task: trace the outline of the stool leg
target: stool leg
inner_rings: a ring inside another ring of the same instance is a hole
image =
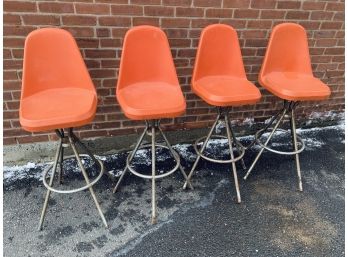
[[[134,157],[135,154],[142,142],[148,128],[149,127],[146,127],[143,132],[136,145],[133,151],[131,152],[130,161],[131,162]],[[124,176],[128,170],[127,165],[126,166],[121,174],[120,178],[118,180],[116,185],[113,190],[113,193],[115,193],[120,185],[122,180]]]
[[[294,109],[291,109],[291,127],[292,135],[294,150],[296,151],[298,150],[296,133],[296,129],[295,118]],[[302,184],[301,172],[300,167],[299,154],[295,154],[296,163],[298,180],[299,186],[299,191],[303,191]]]
[[[284,109],[281,116],[277,122],[275,126],[271,132],[264,145],[268,146],[267,145],[272,137],[276,130],[280,124],[280,123],[284,117],[287,111],[287,110],[285,107]],[[244,177],[244,180],[246,180],[249,175],[257,162],[261,155],[265,149],[266,148],[262,148],[259,152],[249,169]]]
[[[180,162],[180,156],[178,161],[176,158],[175,152],[167,138],[163,132],[160,128],[159,126],[159,130],[169,149],[171,153],[178,163],[179,162]],[[187,181],[187,176],[181,164],[179,166],[179,168],[182,174],[185,179],[186,183]],[[191,183],[189,181],[188,183],[190,184],[188,184],[191,190],[193,190],[193,187]]]
[[[49,183],[49,186],[52,186],[55,175],[55,174],[57,167],[59,156],[61,154],[62,146],[62,139],[60,139],[59,144],[55,157],[54,164],[52,168],[52,172]],[[45,216],[47,209],[47,207],[51,191],[49,190],[47,190],[41,215],[38,229],[39,231],[42,230],[42,227]]]
[[[80,140],[73,132],[71,128],[69,132],[73,139],[75,143],[76,144],[80,146],[89,156],[94,162],[95,164],[99,163],[99,162],[94,155]],[[115,176],[113,176],[104,170],[104,174],[106,174],[113,182],[114,177]]]
[[[156,211],[156,187],[155,183],[156,167],[156,159],[155,136],[155,128],[153,125],[151,129],[152,148],[152,213],[151,222],[152,224],[156,224],[157,220],[156,219],[157,216]]]
[[[203,144],[202,148],[200,149],[200,153],[203,153],[210,138],[219,120],[220,116],[221,115],[218,115],[207,137],[204,143]],[[187,182],[190,182],[190,180],[196,168],[201,157],[198,155],[197,154],[197,158],[193,165],[185,183],[183,187],[183,189],[186,189],[187,185]]]
[[[232,161],[234,158],[232,142],[231,128],[229,122],[227,115],[226,113],[225,116],[225,121],[226,129],[228,140],[229,148]],[[238,179],[235,162],[232,162],[232,169],[235,185],[236,192],[237,194],[237,203],[239,203],[241,202],[241,198],[240,193]]]
[[[59,162],[60,166],[58,174],[58,182],[59,184],[63,184],[63,165],[64,151],[64,147],[61,147],[60,160]]]
[[[78,163],[85,180],[88,185],[90,182],[87,174],[84,168],[74,143],[71,136],[69,134],[69,141],[73,151]],[[106,228],[108,228],[108,226],[106,220],[99,204],[92,186],[88,188],[91,194],[97,208],[103,222]]]
[[[232,124],[229,117],[227,116],[231,133],[232,134],[233,142],[235,143],[237,151],[238,151],[238,154],[242,154],[241,153],[237,146],[237,142],[236,144],[237,140],[235,134],[232,128]],[[246,170],[246,166],[243,158],[241,158],[241,161],[240,159],[242,166],[242,167],[245,171]]]

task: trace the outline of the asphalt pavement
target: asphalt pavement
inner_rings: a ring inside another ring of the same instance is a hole
[[[282,156],[265,151],[246,182],[242,178],[246,171],[237,163],[242,203],[237,204],[234,183],[230,164],[217,164],[201,161],[192,180],[194,190],[182,190],[183,179],[179,171],[157,182],[158,222],[155,226],[150,224],[151,206],[151,182],[134,176],[130,172],[126,175],[119,192],[112,194],[112,190],[117,178],[112,182],[106,174],[95,187],[96,193],[109,225],[109,229],[104,228],[91,197],[88,191],[65,195],[52,193],[43,230],[37,231],[45,190],[41,180],[41,174],[47,164],[29,163],[23,166],[4,167],[4,256],[36,256],[133,256],[164,256],[168,257],[183,256],[217,257],[222,256],[285,256],[338,257],[344,255],[344,124],[334,126],[299,131],[307,146],[300,156],[304,192],[298,192],[295,161],[293,156]],[[79,173],[75,161],[66,161],[64,165],[65,172],[63,188],[69,188],[83,185],[84,181]],[[107,172],[118,176],[125,164],[126,152],[119,154],[99,157],[104,161]],[[174,146],[181,156],[184,168],[188,173],[196,157],[192,144],[183,144]],[[209,144],[208,154],[216,158],[228,158],[228,149],[225,141],[217,140]],[[134,167],[146,173],[150,173],[150,151],[142,150],[138,155]],[[171,168],[174,164],[166,150],[160,150],[158,164],[160,172]],[[288,150],[292,147],[287,142],[287,135],[278,135],[274,144],[277,149]],[[246,152],[244,160],[249,167],[259,148],[254,147]],[[93,165],[86,160],[91,176],[96,176]],[[245,146],[251,141],[251,137],[245,137],[240,139]]]

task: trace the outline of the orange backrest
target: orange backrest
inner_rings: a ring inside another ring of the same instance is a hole
[[[283,23],[274,27],[271,34],[267,49],[259,76],[260,78],[271,72],[292,72],[312,75],[312,71],[308,45],[306,31],[302,26],[292,23]]]
[[[151,81],[164,82],[175,85],[178,85],[178,81],[175,68],[168,41],[166,35],[160,28],[145,25],[135,27],[127,31],[123,45],[117,88],[119,90],[128,85],[141,82],[149,82]]]
[[[96,91],[88,72],[77,45],[72,35],[65,30],[56,28],[43,28],[31,32],[27,37],[25,42],[23,66],[22,93],[22,99],[26,97],[44,90],[56,88],[84,88]]]
[[[196,57],[192,81],[196,81],[205,76],[231,76],[243,78],[246,77],[237,33],[231,26],[223,24],[208,25],[203,31],[201,35]]]

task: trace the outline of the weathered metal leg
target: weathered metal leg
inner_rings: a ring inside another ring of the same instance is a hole
[[[290,119],[291,125],[292,137],[294,149],[296,151],[298,151],[297,140],[296,134],[296,130],[295,117],[294,110],[292,107],[291,112],[291,121]],[[297,154],[295,154],[296,163],[298,180],[299,186],[299,191],[303,191],[301,174],[299,156],[298,152]]]
[[[142,142],[148,128],[148,126],[147,125],[143,132],[136,145],[134,149],[131,153],[130,159],[130,163],[133,160],[134,156]],[[113,190],[113,193],[115,193],[120,185],[122,180],[124,176],[128,170],[126,165],[122,173],[121,174],[120,178],[118,180],[116,185]]]
[[[179,156],[179,160],[175,158],[177,157],[176,156],[174,150],[171,145],[167,138],[159,126],[159,130],[169,149],[172,155],[177,162],[180,162],[180,158]],[[183,168],[180,163],[179,168],[182,174],[185,179],[186,183],[187,181],[187,176]],[[192,189],[193,191],[193,187],[191,183],[189,181],[189,184],[188,184],[191,190]]]
[[[238,147],[237,146],[237,140],[234,132],[232,128],[232,124],[228,116],[227,115],[228,121],[228,122],[232,136],[234,144],[235,142],[236,148],[237,149],[239,156],[241,153]],[[242,167],[245,171],[246,170],[246,166],[243,158],[241,158],[241,161],[240,159],[242,166]]]
[[[228,141],[231,158],[232,160],[234,159],[232,137],[231,128],[227,115],[229,114],[225,114],[225,123],[227,134]],[[241,202],[241,198],[240,193],[238,179],[235,162],[233,160],[232,162],[232,169],[235,185],[237,197],[237,203],[239,203]]]
[[[264,145],[267,146],[267,145],[278,127],[283,119],[287,111],[287,110],[285,107],[281,115],[281,116],[277,122],[275,126],[271,132]],[[249,175],[257,162],[261,155],[265,149],[266,148],[262,148],[259,152],[249,169],[244,177],[244,180],[246,180]],[[268,125],[267,127],[269,127]]]
[[[63,170],[63,166],[64,150],[64,145],[61,149],[61,152],[59,158],[60,159],[59,162],[59,169],[57,174],[58,180],[58,184],[61,185],[63,181],[62,182]],[[58,129],[55,131],[59,138],[64,138],[64,130],[62,129]]]
[[[62,184],[63,182],[63,164],[64,152],[64,148],[62,145],[61,149],[59,165],[60,166],[58,176],[58,184]]]
[[[54,163],[52,169],[52,173],[50,178],[49,185],[52,186],[55,175],[55,174],[57,167],[59,156],[61,152],[62,148],[62,139],[60,138],[59,144],[55,157]],[[41,230],[45,216],[50,195],[51,191],[49,190],[47,190],[47,191],[44,202],[43,208],[41,214],[38,230]]]
[[[210,138],[216,126],[218,121],[219,121],[220,116],[219,113],[207,137],[203,144],[202,148],[200,149],[200,153],[203,153]],[[197,154],[197,158],[193,165],[185,183],[183,187],[183,189],[186,189],[187,185],[187,182],[190,182],[190,180],[196,168],[201,157],[198,155]]]
[[[90,182],[87,173],[85,170],[78,153],[75,146],[74,142],[70,134],[69,136],[69,141],[75,156],[80,168],[86,182],[88,185]],[[97,208],[103,222],[106,228],[108,228],[108,226],[106,220],[102,211],[99,204],[92,186],[88,188],[91,194]]]
[[[156,158],[155,135],[155,127],[153,123],[151,130],[151,135],[152,143],[151,141],[152,149],[152,213],[151,222],[152,224],[156,224],[157,220],[156,221],[157,216],[156,211],[156,187],[155,183],[156,167]]]

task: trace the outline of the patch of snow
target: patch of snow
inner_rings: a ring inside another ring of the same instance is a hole
[[[188,160],[192,162],[195,161],[195,160],[197,156],[196,154],[191,152],[189,149],[189,148],[193,146],[190,144],[177,144],[173,146],[174,150],[176,150],[180,155],[181,156],[186,160]]]
[[[242,121],[242,125],[247,125],[251,127],[254,123],[254,118],[247,118]]]
[[[226,125],[225,127],[225,122],[221,120],[219,120],[215,128],[215,133],[217,134],[221,133],[222,130],[225,129]]]
[[[42,180],[42,171],[49,166],[52,162],[36,164],[32,162],[28,162],[26,165],[18,166],[3,166],[3,173],[4,185],[9,184],[17,180],[27,179],[34,178],[32,179]],[[301,136],[308,150],[312,150],[324,146],[325,142],[318,139],[317,132],[329,130],[338,130],[341,143],[345,144],[344,134],[345,130],[345,121],[343,120],[337,125],[321,128],[297,129],[297,133]],[[207,153],[210,157],[218,159],[222,157],[225,158],[229,156],[229,149],[227,145],[227,139],[216,138],[209,141],[207,147]],[[197,157],[191,144],[177,144],[173,146],[174,150],[185,160],[193,163]],[[133,164],[151,166],[151,149],[149,148],[138,150],[135,156]],[[276,132],[271,146],[276,147],[287,146],[288,145],[283,139],[285,135],[290,136],[290,129],[287,132],[281,131]],[[125,159],[128,153],[123,152],[112,155],[102,156],[95,156],[99,159],[110,163]],[[75,160],[71,159],[64,160],[64,170],[66,166],[70,172],[80,172],[79,168]],[[172,158],[172,157],[168,150],[162,150],[165,151],[157,155],[157,161],[165,161]],[[238,140],[242,141],[245,146],[254,140],[254,135],[249,135],[247,136],[238,137]],[[119,177],[123,171],[123,167],[119,168],[114,167],[107,172]],[[86,167],[91,167],[94,163],[89,159],[82,159],[82,161]],[[253,145],[251,149],[260,150],[260,145]],[[262,137],[263,143],[269,132],[267,132]],[[314,114],[311,116],[319,117],[319,114]],[[198,145],[202,146],[203,142]],[[220,124],[220,129],[223,127]],[[244,121],[246,123],[251,121]],[[163,151],[158,149],[157,151]]]

